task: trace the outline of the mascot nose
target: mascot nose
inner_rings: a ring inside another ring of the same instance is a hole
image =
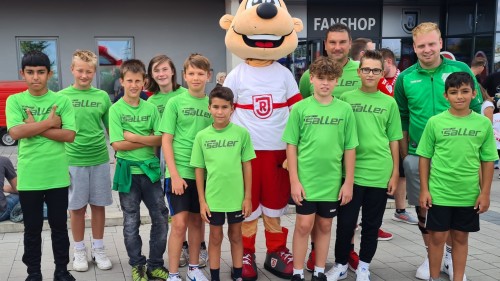
[[[278,11],[276,6],[274,4],[270,3],[262,3],[264,4],[260,4],[257,8],[257,14],[260,18],[265,19],[270,19],[274,18],[277,14]]]

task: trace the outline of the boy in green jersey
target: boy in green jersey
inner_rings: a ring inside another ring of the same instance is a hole
[[[169,280],[176,281],[181,280],[178,269],[184,238],[189,227],[188,239],[189,245],[201,245],[201,228],[202,222],[194,169],[190,164],[193,143],[197,133],[212,124],[213,120],[208,108],[208,98],[205,93],[205,87],[210,78],[210,63],[207,58],[199,54],[191,54],[184,63],[184,78],[188,86],[188,91],[180,94],[170,99],[166,106],[159,130],[163,133],[162,142],[162,149],[165,157],[167,168],[164,176],[171,179],[165,181],[165,188],[172,218],[172,230],[168,243],[169,267],[170,271]],[[191,246],[189,250],[189,268],[187,274],[187,279],[201,281],[208,281],[199,268],[199,258],[200,248]]]
[[[356,271],[357,281],[365,281],[370,280],[369,266],[376,252],[378,240],[378,232],[381,225],[387,201],[387,194],[392,195],[397,187],[399,176],[399,154],[398,142],[402,137],[400,117],[396,101],[391,97],[381,92],[377,87],[379,82],[383,77],[383,57],[379,51],[367,50],[361,58],[358,73],[361,79],[361,87],[356,90],[346,92],[339,98],[351,105],[356,120],[359,145],[356,149],[356,160],[354,180],[353,198],[350,203],[339,208],[338,213],[337,235],[335,245],[335,256],[336,264],[327,274],[330,280],[337,280],[345,278],[347,274],[350,243],[358,218],[361,208],[363,221],[359,254],[360,260]]]
[[[97,56],[89,50],[77,50],[73,55],[71,69],[74,79],[74,84],[58,92],[71,100],[75,112],[76,124],[78,130],[74,143],[66,143],[66,152],[68,156],[70,168],[71,184],[69,188],[69,201],[68,206],[71,216],[71,229],[74,241],[73,271],[88,271],[87,251],[84,243],[85,220],[85,214],[89,203],[91,209],[92,231],[92,258],[99,269],[104,270],[111,269],[112,265],[110,260],[105,253],[103,241],[105,217],[105,206],[111,205],[112,201],[109,158],[108,150],[102,125],[108,128],[108,111],[111,105],[108,94],[104,91],[94,88],[91,84],[96,71],[97,61]]]
[[[165,204],[164,194],[160,181],[160,165],[159,160],[154,153],[154,148],[161,144],[161,135],[158,130],[159,120],[159,114],[157,108],[152,104],[140,99],[140,94],[144,85],[146,74],[144,65],[141,61],[133,59],[124,62],[120,68],[121,76],[120,81],[124,89],[124,97],[111,106],[109,114],[110,143],[117,152],[116,168],[113,183],[113,189],[119,191],[119,196],[124,218],[123,229],[125,244],[129,258],[129,263],[132,267],[132,280],[137,281],[152,279],[167,280],[168,272],[164,266],[163,255],[165,251],[168,231],[168,210]],[[142,255],[142,241],[139,234],[140,216],[140,204],[141,200],[145,203],[152,221],[150,240],[149,259]]]
[[[31,51],[24,55],[21,62],[22,68],[20,73],[28,85],[28,90],[11,96],[7,100],[6,107],[7,127],[12,138],[19,141],[18,170],[18,188],[24,221],[24,252],[22,260],[26,264],[28,275],[26,280],[33,281],[42,280],[41,267],[41,234],[43,223],[43,203],[47,205],[55,267],[54,280],[61,281],[71,281],[76,279],[67,271],[67,265],[69,261],[69,240],[67,226],[68,188],[70,181],[68,159],[65,152],[65,143],[74,141],[76,131],[74,110],[68,98],[48,90],[47,83],[52,75],[50,68],[51,64],[47,55],[38,51]]]
[[[342,68],[330,58],[320,56],[310,67],[310,81],[314,87],[314,95],[295,104],[292,110],[283,135],[282,140],[287,143],[287,155],[291,186],[291,196],[296,205],[297,216],[293,238],[293,280],[299,281],[304,279],[303,267],[307,249],[307,240],[315,224],[315,246],[316,256],[313,276],[313,280],[327,280],[324,272],[329,245],[333,218],[337,215],[338,208],[350,202],[352,195],[355,159],[355,149],[358,144],[355,119],[351,107],[346,103],[332,96],[331,93],[342,73]],[[345,166],[345,181],[342,174],[342,158]]]
[[[465,280],[465,269],[468,252],[468,240],[469,232],[479,232],[479,214],[486,212],[490,204],[490,194],[494,165],[494,161],[498,159],[495,140],[489,119],[469,109],[471,101],[475,98],[476,92],[472,76],[466,72],[456,72],[449,75],[445,83],[445,91],[444,95],[450,105],[450,109],[430,118],[426,125],[418,147],[416,153],[420,156],[419,165],[421,188],[420,195],[420,207],[427,210],[426,227],[430,234],[429,248],[428,252],[431,281],[439,278],[444,246],[449,230],[452,240],[453,280]]]
[[[221,245],[223,238],[223,226],[227,215],[228,225],[228,236],[231,243],[231,252],[233,264],[232,273],[233,280],[237,280],[242,277],[242,264],[243,248],[241,222],[252,213],[251,192],[251,160],[256,157],[251,141],[249,132],[245,129],[230,122],[231,115],[234,110],[233,101],[234,97],[232,91],[226,87],[218,86],[209,95],[209,109],[214,121],[212,125],[199,132],[196,136],[193,147],[191,158],[191,165],[195,167],[196,183],[199,197],[200,213],[203,220],[210,224],[210,235],[208,251],[210,264],[211,281],[220,281],[219,272],[220,268]],[[205,188],[205,169],[207,173],[207,180]]]

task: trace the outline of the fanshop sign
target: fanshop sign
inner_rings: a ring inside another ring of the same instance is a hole
[[[308,38],[324,38],[327,29],[332,25],[336,23],[343,23],[351,29],[353,39],[359,37],[366,37],[371,38],[380,36],[381,25],[380,22],[380,14],[379,9],[366,9],[366,7],[355,6],[335,5],[327,5],[323,3],[320,5],[309,5],[307,18],[308,22]]]

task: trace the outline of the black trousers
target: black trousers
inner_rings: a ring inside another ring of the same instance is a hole
[[[47,203],[48,220],[51,230],[52,248],[56,270],[66,270],[69,262],[69,250],[70,244],[68,235],[67,224],[68,192],[68,187],[37,191],[19,191],[20,201],[23,213],[24,225],[24,253],[22,259],[27,268],[28,274],[33,273],[40,272],[41,268],[41,248],[42,244],[41,235],[43,224],[43,203]]]
[[[359,256],[362,262],[370,263],[374,256],[378,245],[378,230],[381,225],[387,201],[387,189],[361,186],[355,184],[353,188],[353,196],[352,201],[338,209],[335,249],[335,262],[343,265],[347,264],[350,251],[351,239],[354,234],[360,209],[362,206],[362,225],[360,251]]]

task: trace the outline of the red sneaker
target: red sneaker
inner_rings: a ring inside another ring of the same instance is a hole
[[[393,234],[386,232],[381,229],[379,229],[378,232],[378,241],[387,241],[393,239]]]
[[[265,258],[264,268],[273,274],[281,278],[287,279],[291,279],[293,275],[293,256],[288,249],[285,247],[275,252],[271,252],[266,254],[266,260]]]
[[[253,281],[257,280],[258,275],[257,271],[257,267],[255,261],[255,254],[245,251],[244,250],[243,256],[242,277],[243,281]]]
[[[349,269],[355,272],[357,270],[359,262],[359,257],[357,253],[353,250],[350,250],[349,256],[348,259],[348,265]]]
[[[309,255],[308,259],[306,263],[306,270],[310,272],[312,272],[314,271],[315,263],[315,251],[313,250],[312,249]]]

